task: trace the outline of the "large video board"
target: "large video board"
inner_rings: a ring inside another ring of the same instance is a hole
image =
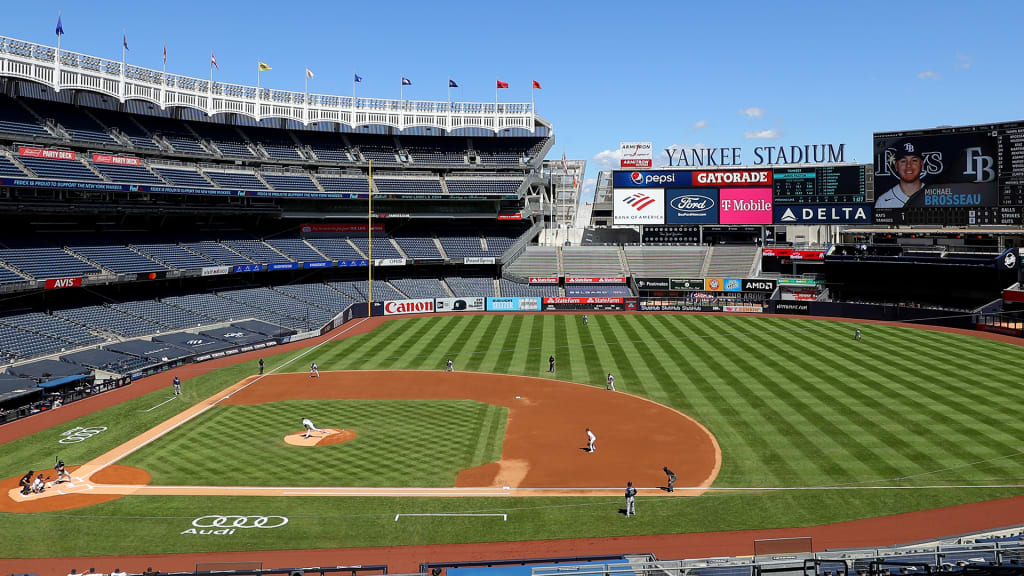
[[[996,124],[874,134],[875,196],[875,222],[881,224],[988,225],[1022,225],[1024,219],[1024,122]]]
[[[773,194],[776,204],[844,204],[865,202],[866,165],[837,165],[835,166],[823,166],[779,168],[773,170]]]

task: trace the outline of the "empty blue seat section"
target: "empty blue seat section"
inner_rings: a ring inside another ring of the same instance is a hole
[[[176,168],[164,167],[153,167],[153,171],[160,175],[172,185],[177,186],[199,188],[211,188],[211,184],[195,169]]]
[[[237,301],[224,298],[212,293],[194,294],[164,298],[163,302],[176,307],[212,318],[218,321],[231,321],[270,316],[265,312],[246,305]]]
[[[444,298],[451,296],[444,289],[440,281],[436,279],[425,279],[407,278],[405,279],[391,279],[389,282],[396,288],[411,298]]]
[[[144,319],[150,322],[162,325],[163,327],[176,329],[196,327],[212,323],[212,319],[194,311],[185,310],[156,300],[141,300],[120,303],[110,305],[114,309]]]
[[[332,260],[359,260],[364,259],[367,257],[362,254],[347,241],[346,238],[330,237],[311,237],[306,240]]]
[[[146,168],[142,166],[126,166],[98,163],[93,164],[105,177],[114,182],[134,184],[164,185],[164,182],[154,175]]]
[[[495,296],[494,284],[492,279],[487,277],[445,277],[445,281],[454,294],[459,297],[482,296],[488,297]]]
[[[137,370],[151,363],[151,361],[126,354],[102,349],[91,349],[60,356],[60,360],[82,366],[123,374]]]
[[[381,259],[402,258],[402,254],[397,251],[388,238],[379,236],[375,233],[372,240],[372,259]],[[371,256],[368,250],[368,238],[364,235],[349,236],[349,240],[361,251],[369,257]]]
[[[32,332],[55,339],[63,341],[76,346],[84,346],[104,341],[104,339],[92,334],[85,328],[61,318],[38,312],[32,312],[13,315],[0,318],[0,323],[26,331]]]
[[[368,283],[365,279],[358,281],[339,281],[327,282],[331,287],[352,296],[360,301],[367,301],[368,287]],[[394,300],[399,300],[407,298],[396,290],[390,283],[382,281],[373,281],[372,295],[373,301]]]
[[[0,155],[0,176],[19,177],[26,177],[25,173],[5,156]]]
[[[225,157],[256,158],[244,139],[234,127],[205,122],[193,122],[189,124],[199,136],[212,142],[221,152]]]
[[[73,347],[70,343],[43,335],[0,324],[0,355],[6,362],[49,354]]]
[[[427,194],[436,195],[443,194],[439,179],[387,178],[374,178],[374,183],[380,193],[400,194]]]
[[[492,194],[516,194],[523,181],[522,179],[494,179],[472,178],[457,179],[455,178],[446,178],[446,183],[448,190],[451,194],[479,194],[483,193]]]
[[[265,240],[265,242],[295,261],[310,262],[321,261],[325,260],[324,256],[318,253],[300,238],[279,238]]]
[[[337,177],[318,174],[316,179],[324,189],[329,192],[365,194],[369,192],[368,179],[359,177]]]
[[[336,314],[306,302],[301,302],[282,293],[266,288],[245,288],[218,292],[220,296],[240,302],[276,315],[276,323],[300,330],[307,330],[320,327],[332,318]]]
[[[173,268],[182,269],[190,269],[206,267],[216,265],[217,263],[174,243],[154,243],[140,244],[132,244],[138,250],[158,261]]]
[[[50,133],[39,123],[35,117],[22,106],[19,102],[5,96],[0,96],[0,132],[40,137],[51,137]]]
[[[55,103],[42,100],[33,100],[28,104],[41,117],[54,120],[77,142],[90,142],[108,146],[118,143],[115,139],[106,133],[105,129],[88,115],[82,108],[73,107],[66,104]]]
[[[499,280],[500,295],[504,297],[534,297],[557,296],[561,295],[560,294],[558,285],[533,285],[516,283],[503,278]]]
[[[97,305],[80,307],[53,311],[54,315],[61,317],[77,324],[127,337],[136,337],[156,333],[166,329],[160,325],[106,306]]]
[[[461,137],[446,137],[442,138],[414,136],[401,136],[401,143],[414,164],[451,165],[467,165],[466,156],[468,148],[468,140]]]
[[[303,161],[304,159],[299,153],[297,149],[297,144],[285,133],[274,130],[247,128],[246,133],[249,139],[260,144],[269,157],[276,159],[296,161]]]
[[[246,265],[254,262],[232,251],[224,245],[214,241],[204,240],[191,242],[183,242],[182,246],[198,253],[209,259],[218,265]]]
[[[336,314],[342,312],[350,305],[355,302],[354,298],[333,289],[322,283],[314,284],[297,284],[277,286],[274,289],[294,299],[317,306],[326,310],[330,310]]]
[[[205,170],[206,175],[216,183],[218,187],[223,188],[250,190],[264,190],[268,188],[252,173],[228,172],[219,172],[211,170]]]
[[[465,257],[476,257],[492,255],[484,252],[479,235],[459,234],[453,233],[439,236],[439,240],[448,256],[456,258]]]
[[[101,181],[96,175],[77,160],[56,160],[27,157],[19,157],[19,161],[40,178],[46,178],[72,180]]]
[[[178,152],[208,156],[212,155],[201,144],[197,138],[189,131],[181,121],[164,118],[145,116],[134,116],[138,122],[150,132],[164,139]]]
[[[273,188],[277,190],[290,191],[302,191],[319,192],[319,190],[309,176],[305,175],[284,175],[278,174],[262,173],[261,175],[266,182]]]
[[[257,263],[276,263],[289,261],[288,258],[276,252],[260,240],[240,238],[240,239],[223,240],[222,243],[230,248],[234,251]]]
[[[509,248],[515,241],[517,237],[504,235],[486,235],[484,237],[487,247],[486,252],[490,255],[498,257]]]
[[[146,131],[133,121],[129,115],[119,112],[101,109],[89,109],[97,119],[108,127],[115,128],[130,140],[135,148],[151,151],[159,150],[159,148]]]
[[[82,237],[69,241],[69,248],[90,261],[94,262],[107,269],[119,274],[130,273],[135,273],[167,270],[167,267],[135,252],[122,243],[114,244],[115,240],[105,240],[101,237],[91,238]]]
[[[341,135],[327,132],[301,131],[297,131],[293,132],[303,144],[313,151],[320,162],[353,162],[353,158],[349,151]]]
[[[60,248],[48,247],[27,247],[15,249],[0,249],[0,261],[36,279],[56,278],[97,274],[101,272],[98,268],[64,251]],[[6,240],[4,244],[11,245]]]
[[[428,235],[397,235],[393,237],[409,258],[441,258],[442,256],[438,249],[433,237]]]
[[[14,272],[9,270],[6,268],[0,267],[0,284],[5,284],[21,282],[25,282],[26,279]]]
[[[367,161],[371,161],[375,165],[399,165],[399,161],[397,160],[396,151],[393,145],[385,144],[361,144],[357,146],[362,155]]]

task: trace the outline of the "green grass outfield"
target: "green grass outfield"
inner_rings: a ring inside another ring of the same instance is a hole
[[[914,486],[990,486],[1024,483],[1024,377],[1024,348],[968,336],[863,324],[864,342],[853,342],[854,323],[754,317],[634,314],[591,315],[589,327],[570,315],[495,315],[397,319],[368,334],[329,343],[284,368],[298,372],[315,360],[322,369],[442,369],[447,356],[454,358],[456,369],[546,377],[548,355],[557,356],[559,378],[603,387],[607,372],[615,373],[617,389],[661,402],[697,418],[715,434],[723,450],[723,465],[715,487]],[[0,555],[10,557],[425,544],[666,533],[812,525],[1024,494],[1024,488],[971,487],[886,490],[810,490],[714,493],[698,498],[640,498],[637,521],[620,521],[621,495],[604,498],[440,499],[131,497],[71,512],[30,515],[0,515]],[[229,367],[185,382],[183,399],[143,413],[169,396],[159,391],[0,447],[0,475],[15,476],[50,463],[57,450],[69,464],[88,460],[253,372],[253,365]],[[283,529],[242,531],[226,536],[181,535],[194,518],[208,514],[281,514],[291,519]],[[395,512],[461,512],[466,511],[509,511],[508,522],[483,518],[394,518]],[[68,449],[57,444],[60,432],[74,426],[107,426],[109,430]],[[133,455],[133,462],[156,461],[161,441]],[[268,370],[299,354],[291,352],[267,359]],[[55,539],[39,539],[40,533],[58,534]],[[380,454],[381,466],[395,455]]]

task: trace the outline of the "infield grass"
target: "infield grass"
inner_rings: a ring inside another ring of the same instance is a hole
[[[982,487],[1024,483],[1024,386],[1024,348],[969,336],[888,326],[759,317],[635,314],[591,315],[589,327],[572,315],[481,315],[394,319],[371,333],[326,344],[283,369],[296,372],[315,360],[322,369],[441,369],[449,356],[457,369],[547,377],[547,356],[556,356],[559,379],[603,387],[608,372],[614,373],[618,390],[643,396],[691,415],[716,434],[724,459],[715,487],[914,486],[973,486],[966,488],[898,490],[808,490],[756,493],[714,493],[700,498],[640,499],[638,521],[617,521],[621,498],[522,499],[202,498],[130,497],[66,514],[0,515],[0,528],[8,535],[0,550],[3,555],[58,555],[465,542],[661,533],[812,525],[1024,494],[1024,488]],[[60,431],[79,425],[107,425],[110,430],[60,452],[68,463],[83,462],[136,435],[181,409],[254,373],[254,365],[223,369],[185,382],[185,398],[149,413],[138,413],[167,398],[166,392],[152,394],[0,447],[0,473],[11,477],[47,465],[56,450]],[[285,514],[293,520],[279,531],[215,540],[180,535],[194,517],[210,514]],[[189,442],[159,442],[133,455],[159,475],[175,473],[161,468],[188,456]],[[458,512],[483,510],[510,512],[509,522],[496,525],[480,519],[392,519],[395,512]],[[28,536],[62,525],[65,538],[47,541],[47,550]],[[387,470],[394,453],[365,454],[367,469]],[[220,449],[248,454],[247,439],[223,437]],[[91,538],[73,536],[67,526],[93,526]],[[268,371],[298,354],[291,352],[267,359]],[[863,329],[864,342],[851,340],[857,326]],[[230,466],[211,457],[212,466]]]

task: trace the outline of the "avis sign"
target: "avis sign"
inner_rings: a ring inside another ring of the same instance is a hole
[[[620,142],[620,167],[625,168],[648,168],[652,167],[653,155],[653,142]]]
[[[45,281],[45,290],[79,287],[82,285],[82,277],[67,277],[65,278],[50,278]]]

